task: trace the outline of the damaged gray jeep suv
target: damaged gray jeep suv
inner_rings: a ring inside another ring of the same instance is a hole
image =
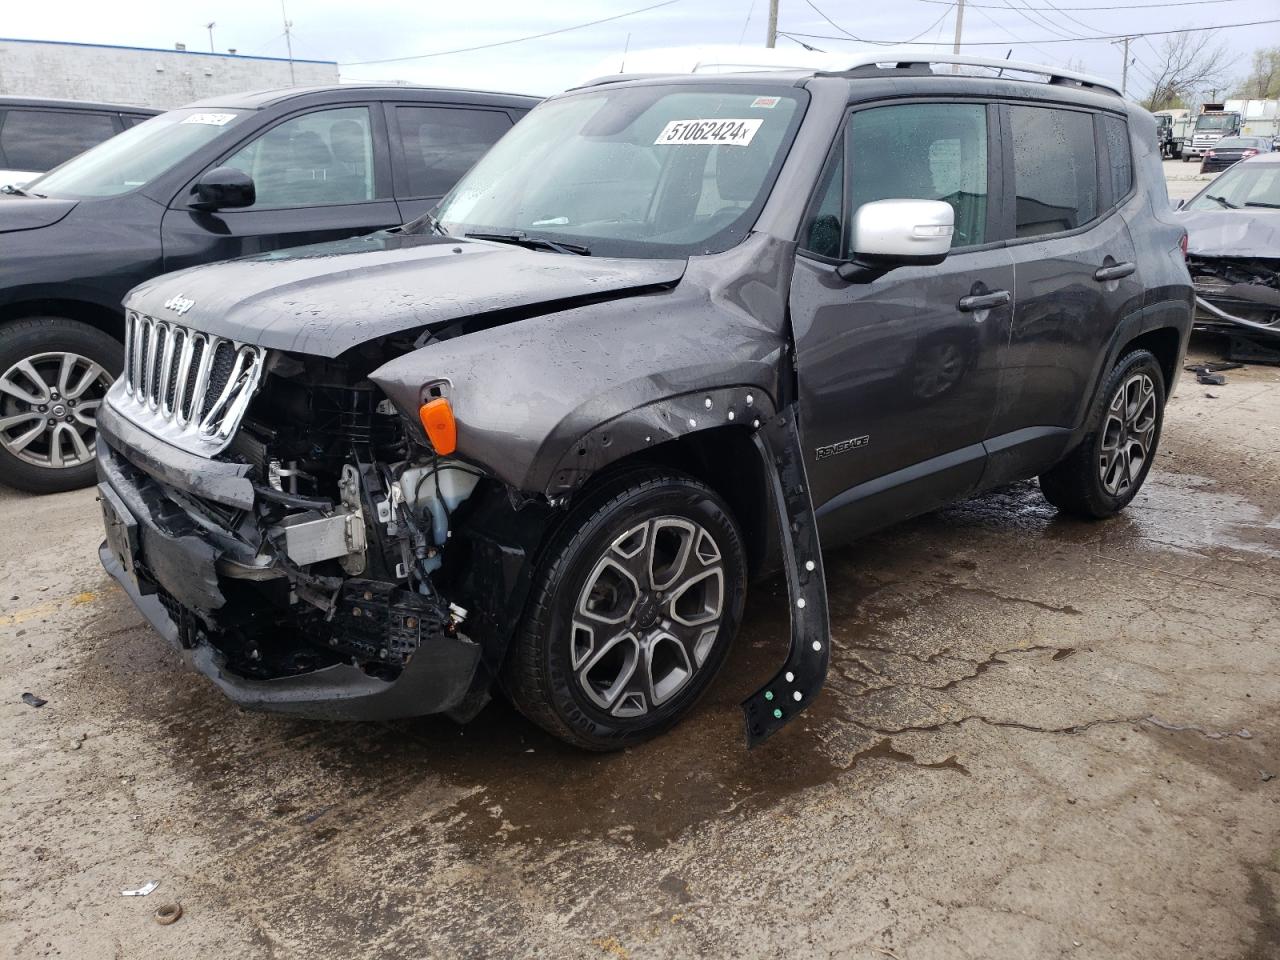
[[[774,734],[818,695],[830,654],[821,548],[1008,482],[1032,476],[1061,511],[1101,519],[1125,507],[1145,480],[1159,441],[1164,404],[1192,324],[1192,291],[1155,148],[1154,120],[1096,79],[1030,65],[879,53],[840,72],[608,78],[548,100],[515,126],[436,208],[434,216],[370,236],[195,268],[140,285],[128,296],[127,366],[98,415],[100,495],[108,532],[101,560],[159,632],[239,705],[322,717],[381,718],[442,712],[465,721],[500,687],[531,720],[575,745],[608,750],[641,741],[676,722],[711,683],[740,624],[748,583],[763,571],[784,570],[791,614],[790,650],[780,672],[743,703],[749,743]]]

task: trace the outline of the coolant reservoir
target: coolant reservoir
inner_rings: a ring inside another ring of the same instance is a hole
[[[444,461],[437,470],[430,467],[410,468],[401,475],[399,483],[403,500],[417,516],[424,519],[430,515],[433,541],[438,547],[443,545],[448,535],[448,515],[470,496],[478,482],[479,477],[474,471],[450,465]]]

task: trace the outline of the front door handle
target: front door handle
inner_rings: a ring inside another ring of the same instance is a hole
[[[988,310],[1009,304],[1013,298],[1009,290],[997,290],[986,293],[966,296],[961,298],[958,303],[958,309],[963,312],[974,312]]]
[[[1104,282],[1116,280],[1129,276],[1135,272],[1137,266],[1132,262],[1123,262],[1101,267],[1093,273],[1095,281]]]

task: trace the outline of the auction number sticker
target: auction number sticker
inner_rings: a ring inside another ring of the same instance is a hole
[[[236,117],[235,113],[198,113],[187,116],[180,123],[187,124],[200,124],[217,126],[221,126],[225,125]]]
[[[760,119],[691,119],[670,121],[654,141],[654,145],[719,145],[748,146],[764,121]]]

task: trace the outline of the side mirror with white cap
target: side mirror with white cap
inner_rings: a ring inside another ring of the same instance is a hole
[[[954,209],[944,201],[913,199],[886,199],[861,205],[854,214],[851,234],[852,260],[837,266],[836,273],[848,282],[869,282],[897,267],[911,265],[935,265],[944,261],[950,250],[954,227]]]

